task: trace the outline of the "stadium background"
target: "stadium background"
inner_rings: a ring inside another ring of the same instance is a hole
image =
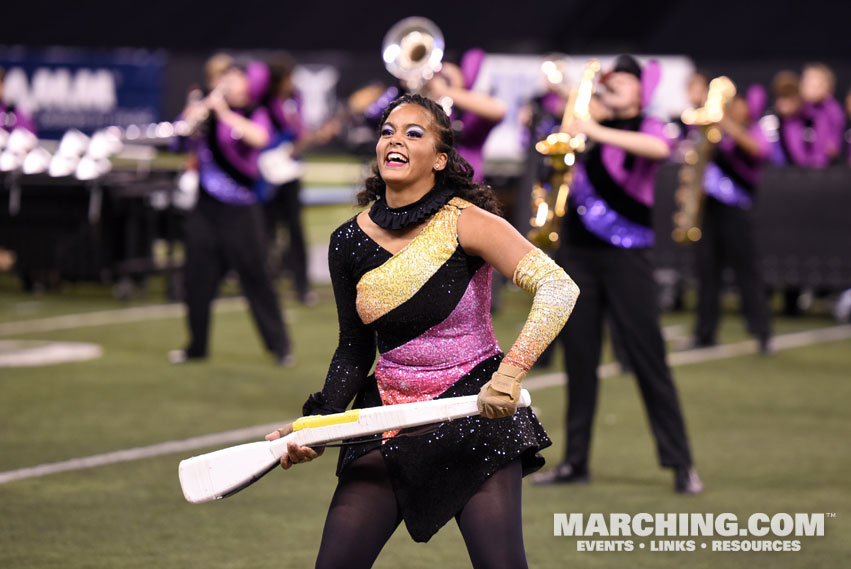
[[[817,299],[805,317],[775,320],[780,349],[770,359],[755,355],[733,301],[727,301],[718,358],[674,367],[706,493],[689,499],[671,493],[669,475],[657,467],[634,380],[615,371],[603,380],[592,461],[595,483],[584,488],[524,488],[524,529],[530,566],[537,567],[754,567],[838,567],[847,562],[851,541],[848,437],[851,433],[848,329],[833,322],[828,301]],[[110,286],[80,282],[37,296],[22,293],[13,276],[0,273],[0,341],[85,342],[102,347],[101,358],[51,366],[0,368],[0,475],[26,468],[277,422],[298,416],[304,396],[320,386],[335,345],[336,321],[330,286],[319,285],[320,302],[315,308],[297,305],[284,285],[287,322],[294,334],[298,365],[290,370],[275,369],[262,353],[236,286],[229,284],[216,310],[211,361],[205,365],[170,367],[164,355],[183,341],[185,332],[180,307],[163,304],[167,285],[162,277],[152,278],[145,293],[119,303]],[[312,465],[274,474],[240,495],[219,503],[191,507],[181,497],[176,469],[179,459],[231,443],[217,443],[175,452],[157,445],[151,457],[0,483],[0,567],[311,567],[334,482],[334,452]],[[453,51],[478,46],[494,52],[545,53],[629,52],[689,55],[700,65],[741,82],[768,81],[775,70],[818,58],[834,66],[841,90],[851,81],[850,6],[829,2],[713,3],[663,1],[620,3],[430,3],[414,11],[438,21]],[[37,2],[4,7],[7,22],[0,43],[33,49],[64,45],[90,51],[137,47],[165,54],[166,64],[160,113],[166,119],[179,110],[188,82],[199,81],[202,60],[215,49],[255,50],[288,48],[302,61],[345,61],[348,79],[338,89],[353,88],[359,77],[380,76],[379,46],[385,30],[412,10],[402,5],[376,7],[354,2],[307,4],[149,2],[132,6],[101,1],[79,5]],[[805,538],[800,553],[578,553],[574,539],[552,537],[552,512],[682,512],[722,513],[831,512],[823,538]],[[469,566],[461,538],[450,523],[427,545],[413,544],[402,527],[391,540],[375,567]],[[546,455],[551,464],[558,460],[563,438],[563,387],[558,385],[559,358],[550,369],[540,369],[533,400],[555,444]],[[355,212],[349,205],[309,206],[305,217],[310,244],[321,251],[331,230]],[[502,346],[510,345],[528,313],[529,297],[509,290],[494,323]],[[694,321],[692,312],[667,312],[662,319],[672,352],[680,348]]]

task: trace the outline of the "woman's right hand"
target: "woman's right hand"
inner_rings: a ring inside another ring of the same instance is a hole
[[[316,448],[301,446],[294,442],[289,442],[287,446],[287,452],[281,458],[281,467],[285,470],[289,469],[292,465],[307,462],[319,457],[324,453],[325,447],[319,447]],[[293,432],[292,422],[264,436],[266,440],[271,441],[281,438]]]

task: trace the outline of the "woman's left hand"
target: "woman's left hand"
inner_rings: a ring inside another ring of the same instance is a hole
[[[521,384],[526,375],[525,370],[503,362],[492,376],[491,380],[482,387],[477,399],[477,406],[482,416],[491,419],[507,417],[513,415],[517,410],[521,388]]]

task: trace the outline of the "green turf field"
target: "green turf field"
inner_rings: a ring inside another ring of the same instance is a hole
[[[591,486],[572,488],[524,487],[524,530],[530,566],[544,568],[579,567],[847,567],[851,556],[851,498],[849,442],[851,438],[851,340],[781,351],[769,359],[753,355],[680,367],[675,370],[699,469],[708,490],[701,496],[688,498],[673,494],[670,473],[659,468],[634,381],[625,375],[604,378],[596,425]],[[184,343],[184,322],[179,316],[127,323],[6,336],[2,338],[93,342],[104,347],[104,357],[86,362],[34,368],[0,368],[0,472],[8,470],[277,421],[297,416],[307,394],[320,388],[336,339],[336,320],[330,288],[320,288],[321,304],[308,309],[285,299],[298,362],[294,369],[277,369],[265,355],[246,310],[236,307],[215,314],[211,358],[208,363],[170,367],[165,352]],[[277,471],[233,499],[195,506],[184,502],[177,479],[177,461],[210,448],[190,452],[0,484],[0,568],[185,568],[312,567],[334,483],[335,450],[313,463],[285,472]],[[577,551],[578,537],[553,537],[553,513],[660,512],[736,513],[742,519],[753,513],[836,513],[826,521],[825,536],[803,538],[800,553],[652,553],[593,553]],[[0,279],[0,323],[123,307],[103,287],[79,286],[33,298],[18,294],[10,278]],[[393,536],[376,568],[470,567],[455,524],[449,524],[427,544],[413,543],[402,526]],[[563,387],[533,391],[533,400],[555,444],[545,454],[552,465],[559,459],[563,442]],[[495,324],[502,346],[511,345],[530,307],[526,293],[506,292]],[[833,325],[825,316],[776,321],[778,333]],[[727,315],[722,336],[729,343],[746,337],[739,318]],[[665,315],[664,324],[690,326],[690,314]],[[156,293],[134,304],[157,303]]]

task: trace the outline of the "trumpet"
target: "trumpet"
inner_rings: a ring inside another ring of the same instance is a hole
[[[528,234],[528,239],[537,246],[543,249],[557,247],[560,239],[559,232],[562,220],[567,211],[567,202],[577,154],[585,150],[586,137],[582,135],[572,137],[564,131],[575,118],[586,119],[590,117],[590,105],[597,76],[601,69],[599,60],[591,58],[586,65],[578,86],[571,90],[562,118],[560,132],[551,134],[536,144],[536,149],[540,154],[550,157],[553,172],[547,183],[537,182],[532,189],[532,210],[533,216],[529,224],[533,227]]]
[[[694,147],[686,151],[683,157],[684,162],[679,172],[679,186],[675,194],[678,207],[673,217],[674,227],[672,234],[673,241],[683,244],[692,244],[700,240],[702,236],[701,226],[705,199],[703,180],[705,169],[711,157],[715,146],[721,139],[721,131],[716,124],[723,118],[726,105],[735,97],[736,87],[727,76],[718,76],[710,82],[706,102],[703,107],[688,109],[681,114],[684,124],[698,126],[698,140]]]
[[[437,25],[429,19],[421,17],[410,17],[397,22],[387,33],[383,41],[382,54],[386,68],[392,75],[406,82],[408,89],[416,92],[442,68],[441,62],[444,55],[444,37]]]

